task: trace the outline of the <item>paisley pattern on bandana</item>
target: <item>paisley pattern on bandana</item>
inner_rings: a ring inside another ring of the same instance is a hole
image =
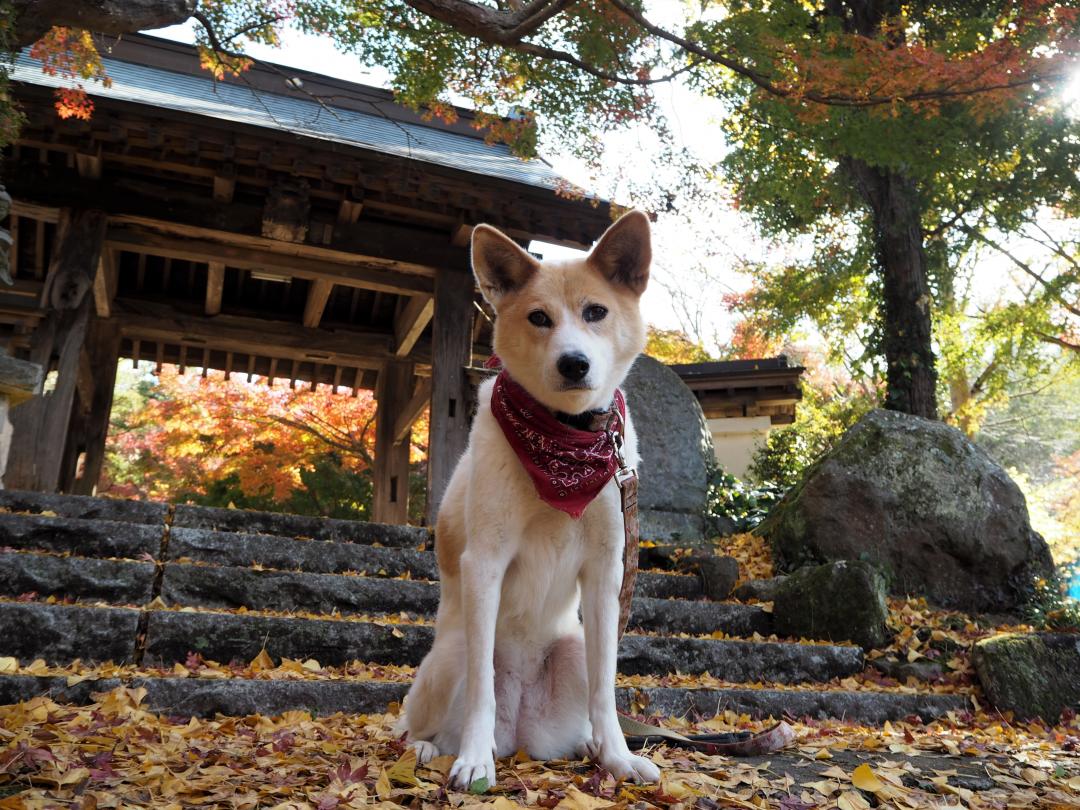
[[[543,501],[577,519],[613,476],[618,468],[615,447],[608,427],[622,429],[625,418],[625,401],[621,391],[616,390],[612,406],[606,411],[597,414],[591,430],[578,430],[563,423],[511,378],[504,369],[497,375],[492,395],[491,409],[503,432],[534,484],[538,495]]]

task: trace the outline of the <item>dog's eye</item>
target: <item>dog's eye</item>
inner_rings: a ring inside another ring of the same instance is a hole
[[[546,328],[551,327],[553,323],[549,316],[543,310],[535,310],[529,313],[528,318],[529,322],[538,327]]]
[[[598,305],[591,305],[586,307],[583,313],[583,319],[587,322],[594,322],[602,320],[607,315],[608,311],[604,306]]]

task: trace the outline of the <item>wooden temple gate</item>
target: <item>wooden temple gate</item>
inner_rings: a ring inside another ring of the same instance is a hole
[[[472,225],[490,221],[524,244],[534,239],[580,247],[590,244],[610,221],[608,205],[557,193],[561,180],[544,163],[519,161],[503,146],[486,144],[465,110],[453,124],[428,121],[396,105],[387,92],[287,68],[257,67],[238,80],[215,82],[199,68],[195,49],[143,35],[101,44],[111,88],[89,87],[96,106],[90,121],[59,121],[53,108],[53,90],[61,83],[24,55],[16,62],[12,87],[28,120],[4,161],[3,179],[14,200],[11,218],[13,288],[0,288],[0,338],[9,352],[55,371],[51,391],[13,411],[14,434],[5,487],[90,494],[101,471],[117,363],[122,358],[332,385],[336,391],[375,390],[377,398],[374,520],[405,523],[407,513],[409,436],[414,422],[430,405],[429,520],[467,439],[474,359],[489,353],[490,329],[469,271],[467,245]]]

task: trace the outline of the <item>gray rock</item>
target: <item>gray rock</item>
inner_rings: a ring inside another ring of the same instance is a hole
[[[768,579],[750,580],[738,586],[733,593],[735,598],[743,601],[756,600],[762,602],[774,601],[777,591],[786,580],[786,576],[782,575]]]
[[[160,503],[75,495],[65,495],[15,490],[0,490],[0,507],[16,512],[42,513],[50,512],[59,517],[104,520],[163,525],[168,509],[166,504]]]
[[[707,554],[694,556],[690,562],[697,570],[702,580],[704,593],[710,600],[723,601],[730,596],[739,578],[740,572],[738,561],[731,557]]]
[[[174,527],[169,540],[169,557],[174,560],[183,558],[220,565],[246,566],[256,564],[268,568],[319,573],[366,572],[373,575],[400,576],[407,573],[418,579],[434,580],[439,577],[434,553],[406,548],[385,548],[356,543],[315,540],[297,540],[293,538]]]
[[[700,542],[706,535],[705,513],[709,472],[715,461],[711,435],[703,411],[695,396],[674,371],[658,361],[643,355],[638,358],[624,383],[623,388],[638,437],[641,457],[639,506],[643,537],[652,540],[677,540],[681,542]]]
[[[706,672],[730,682],[750,682],[769,681],[780,683],[822,682],[860,672],[864,665],[862,650],[856,647],[790,644],[777,642],[759,642],[625,635],[619,643],[618,671],[623,674],[654,674],[676,672],[688,674],[700,674]]]
[[[190,652],[198,652],[208,659],[223,662],[252,661],[264,647],[275,660],[285,657],[303,659],[312,658],[325,665],[339,665],[355,660],[384,664],[418,665],[430,647],[433,639],[433,628],[429,626],[407,625],[381,625],[360,621],[299,619],[222,613],[162,611],[150,611],[147,625],[145,662],[149,664],[183,662]]]
[[[635,587],[635,595],[644,597],[659,598],[694,599],[700,598],[703,594],[701,578],[697,576],[651,571],[639,571]]]
[[[884,675],[904,684],[909,679],[920,681],[934,682],[944,677],[946,669],[942,663],[926,659],[921,659],[911,662],[893,657],[884,657],[870,661],[871,665],[880,671]]]
[[[774,599],[773,616],[777,634],[782,636],[837,641],[850,641],[868,649],[882,646],[890,639],[887,624],[888,615],[884,578],[874,566],[860,561],[840,561],[816,567],[808,567],[795,572],[778,588]]]
[[[52,596],[86,600],[98,600],[119,604],[144,604],[150,600],[156,565],[150,562],[133,562],[70,557],[60,557],[30,553],[0,552],[0,592],[11,597],[34,592],[40,597]]]
[[[773,623],[771,615],[756,607],[725,603],[634,597],[629,622],[630,628],[646,631],[666,633],[709,634],[719,631],[729,635],[750,636],[754,634],[769,635],[773,632]]]
[[[1000,711],[1012,711],[1019,720],[1038,717],[1056,725],[1065,709],[1080,710],[1080,634],[1054,633],[1034,634],[1003,634],[979,641],[973,647],[971,660],[980,683],[990,703]]]
[[[38,364],[18,359],[6,354],[0,354],[0,396],[5,396],[13,406],[29,399],[39,393],[44,376],[43,368]]]
[[[67,663],[77,658],[87,661],[110,661],[125,663],[133,661],[140,611],[122,608],[105,608],[27,603],[0,603],[0,652],[6,656],[14,656],[25,664],[39,657],[50,663]]]
[[[115,557],[133,559],[158,558],[165,527],[107,520],[96,520],[0,513],[0,547],[73,553],[85,557]]]
[[[782,569],[790,571],[803,565],[843,559],[863,559],[879,565],[887,575],[892,593],[921,595],[942,606],[977,612],[1010,611],[1028,599],[1034,579],[1050,575],[1053,566],[1046,543],[1031,528],[1023,494],[1000,466],[953,427],[904,414],[879,410],[867,414],[832,450],[816,463],[756,530],[770,540]]]
[[[389,547],[419,549],[430,542],[430,533],[423,528],[267,512],[185,505],[176,506],[173,522],[173,527],[217,530],[284,537],[367,544],[378,544]]]
[[[281,571],[262,571],[243,568],[169,563],[165,566],[161,595],[166,604],[218,608],[245,607],[258,610],[297,611],[326,614],[375,613],[396,613],[404,611],[414,614],[432,615],[438,606],[438,584],[417,581]]]

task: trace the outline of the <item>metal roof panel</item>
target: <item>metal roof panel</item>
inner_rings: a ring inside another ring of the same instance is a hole
[[[103,56],[102,61],[112,86],[106,87],[99,82],[85,82],[87,93],[94,97],[123,101],[276,130],[363,148],[476,174],[554,190],[563,179],[541,159],[525,160],[512,154],[505,144],[488,144],[479,139],[406,122],[395,121],[378,114],[335,107],[310,98],[297,98],[215,81],[211,75],[192,75]],[[43,73],[40,63],[23,51],[17,58],[11,77],[14,81],[54,88],[75,86],[73,81]]]

